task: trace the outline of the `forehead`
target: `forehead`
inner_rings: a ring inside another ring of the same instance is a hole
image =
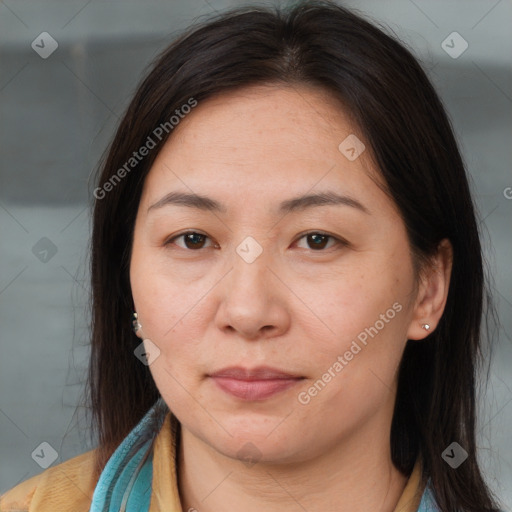
[[[199,143],[211,150],[216,149],[220,154],[224,148],[232,151],[231,158],[257,156],[271,157],[270,150],[275,149],[279,151],[278,156],[286,155],[285,149],[293,150],[298,158],[321,153],[326,146],[333,146],[339,138],[360,131],[340,101],[322,89],[302,86],[286,87],[282,86],[260,85],[222,94],[199,103],[197,107],[183,119],[174,131],[169,146],[173,146],[173,142],[194,145]]]
[[[274,193],[292,195],[302,194],[316,186],[323,189],[331,187],[343,192],[379,194],[373,179],[380,178],[373,164],[368,146],[356,160],[349,160],[340,149],[340,144],[351,137],[362,138],[360,130],[340,101],[322,89],[303,87],[257,86],[224,94],[201,102],[181,120],[159,153],[146,180],[144,194],[153,198],[166,192],[169,187],[176,186],[200,193],[205,184],[209,190],[224,195],[240,195],[249,189],[253,194],[271,197]]]

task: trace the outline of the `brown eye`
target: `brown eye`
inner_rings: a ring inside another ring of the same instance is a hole
[[[330,241],[335,242],[327,248],[331,247],[337,243],[339,244],[344,242],[335,237],[321,232],[311,232],[302,236],[299,240],[306,239],[307,247],[305,248],[311,249],[315,251],[320,251],[326,248],[329,243]]]
[[[189,231],[176,236],[168,241],[167,241],[165,245],[170,245],[176,240],[183,239],[184,246],[179,244],[176,244],[180,247],[184,249],[196,250],[201,249],[205,247],[205,241],[209,238],[205,235],[194,231]]]
[[[326,235],[316,234],[310,234],[312,235],[307,235],[307,238],[308,244],[312,243],[311,247],[315,249],[324,249],[327,244],[328,240],[330,237]]]

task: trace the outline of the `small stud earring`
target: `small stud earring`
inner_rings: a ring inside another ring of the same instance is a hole
[[[134,312],[133,315],[133,319],[132,324],[134,333],[137,333],[142,327],[138,320],[138,316],[136,312]]]
[[[424,329],[427,331],[431,330],[430,329],[430,325],[428,324],[423,324],[422,327]]]

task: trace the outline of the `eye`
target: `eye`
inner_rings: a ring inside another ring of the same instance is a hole
[[[326,248],[328,244],[330,239],[335,242],[331,246],[327,247],[330,248],[334,245],[339,244],[344,245],[348,245],[346,242],[326,233],[320,232],[309,232],[300,237],[299,240],[305,239],[309,247],[305,247],[312,249],[316,251],[320,251]]]
[[[171,245],[174,241],[179,239],[183,239],[184,245],[176,244],[180,247],[184,249],[196,250],[205,248],[205,240],[210,238],[208,236],[198,232],[194,231],[188,231],[173,237],[165,242],[165,246]]]
[[[307,246],[306,249],[311,249],[315,251],[321,251],[327,248],[331,248],[337,244],[344,246],[348,245],[347,242],[331,235],[321,232],[310,232],[301,236],[298,240],[306,239]],[[205,245],[206,240],[211,240],[208,236],[202,233],[194,231],[188,231],[177,235],[166,241],[163,245],[168,246],[174,244],[176,240],[182,239],[184,245],[176,244],[183,249],[194,250],[204,249],[210,246]],[[211,245],[209,245],[215,247],[217,246]]]

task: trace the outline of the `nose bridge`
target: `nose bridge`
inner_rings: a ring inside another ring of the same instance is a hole
[[[236,247],[233,262],[233,268],[231,273],[232,287],[232,291],[246,293],[258,294],[269,287],[267,285],[269,271],[267,267],[272,265],[271,249],[268,244],[261,243],[252,236],[248,236]]]
[[[273,265],[272,249],[266,245],[260,244],[255,238],[247,237],[236,247],[232,262],[232,268],[227,278],[218,318],[218,326],[222,328],[230,327],[248,338],[257,338],[264,327],[268,330],[271,326],[273,331],[280,332],[285,327],[287,315],[282,299],[279,295],[279,285],[274,281],[275,277],[270,269]]]

